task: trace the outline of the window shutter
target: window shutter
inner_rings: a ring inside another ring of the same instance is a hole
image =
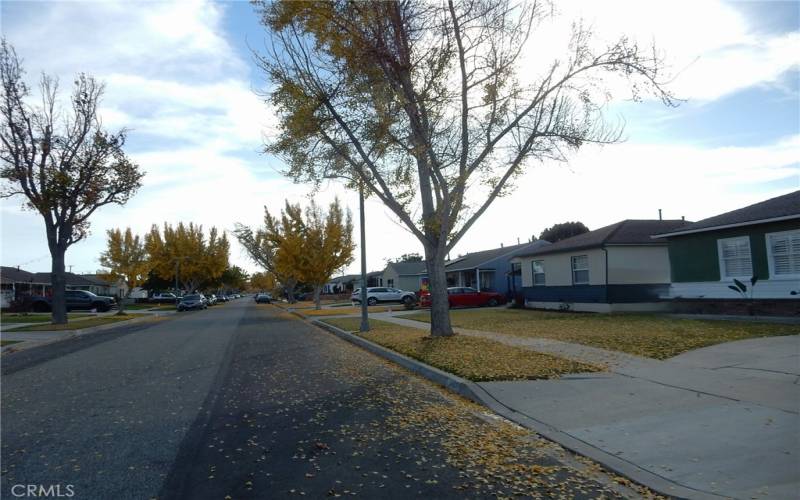
[[[770,240],[770,250],[774,266],[773,270],[776,276],[800,274],[800,232],[796,232],[769,236]]]

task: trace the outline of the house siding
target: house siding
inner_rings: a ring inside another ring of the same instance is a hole
[[[545,274],[545,287],[573,286],[572,279],[571,256],[587,255],[589,262],[589,285],[575,285],[579,287],[597,285],[605,285],[605,253],[600,249],[568,251],[561,253],[538,256],[526,256],[519,259],[522,264],[522,287],[532,287],[532,260],[544,260]]]
[[[754,274],[761,280],[770,279],[765,235],[769,233],[800,229],[800,222],[793,220],[759,225],[742,227],[677,236],[669,238],[669,258],[671,269],[671,278],[673,283],[719,282],[721,278],[719,265],[718,240],[726,238],[748,236],[750,241],[751,256]]]
[[[526,301],[533,302],[595,303],[632,303],[657,302],[667,296],[670,284],[665,283],[657,284],[594,285],[558,286],[549,286],[523,287],[523,295]]]

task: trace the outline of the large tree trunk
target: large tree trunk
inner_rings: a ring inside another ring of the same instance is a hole
[[[67,313],[65,292],[66,288],[65,263],[65,255],[66,249],[58,245],[51,245],[50,248],[52,259],[52,270],[51,274],[52,294],[51,302],[52,316],[52,324],[67,324]]]
[[[454,335],[450,320],[446,276],[443,251],[439,251],[435,248],[426,248],[426,262],[430,288],[431,308],[431,336],[450,336]]]
[[[314,297],[315,309],[320,311],[321,307],[321,297],[322,285],[315,285],[314,288]]]

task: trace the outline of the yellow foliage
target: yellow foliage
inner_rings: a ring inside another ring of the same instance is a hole
[[[106,276],[114,280],[123,279],[130,289],[140,285],[144,280],[150,268],[149,260],[143,243],[138,235],[133,235],[131,229],[127,228],[124,233],[119,229],[112,229],[107,231],[107,250],[100,255],[100,264],[107,268]]]

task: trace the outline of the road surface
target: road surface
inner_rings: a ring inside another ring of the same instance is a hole
[[[480,408],[273,307],[242,299],[204,311],[190,312],[153,324],[129,326],[2,356],[2,498],[14,498],[31,487],[80,499],[214,499],[357,496],[364,498],[454,498],[522,495],[549,498],[635,497],[643,490],[619,485],[626,481],[603,473],[597,467],[528,432],[489,415]]]

